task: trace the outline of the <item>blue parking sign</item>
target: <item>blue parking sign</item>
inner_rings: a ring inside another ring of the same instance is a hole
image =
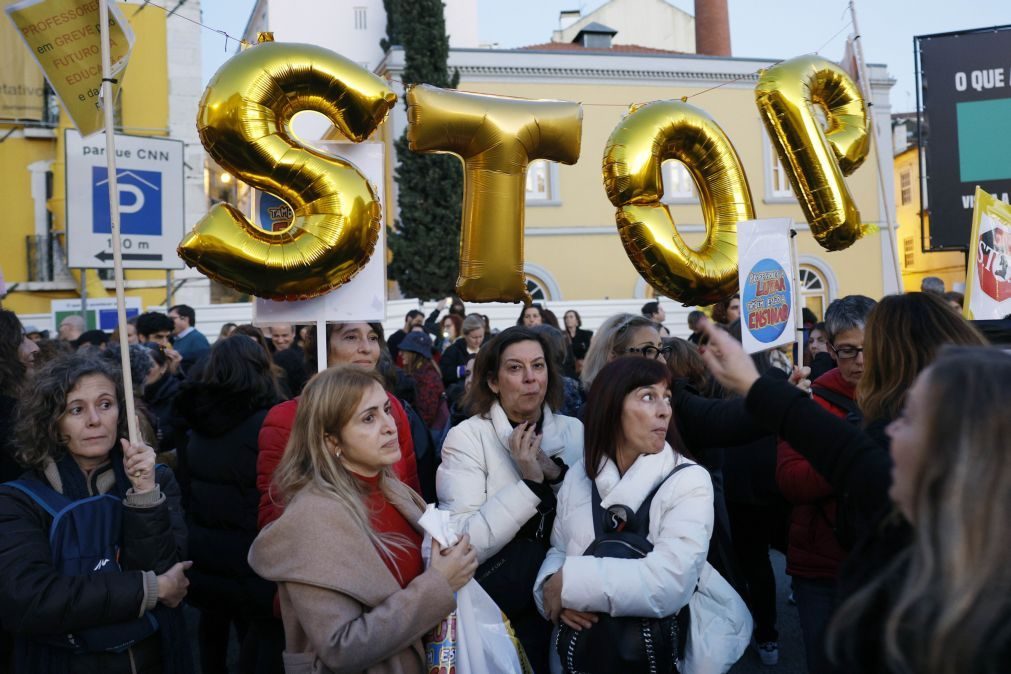
[[[162,172],[133,169],[121,169],[117,171],[118,189],[120,196],[120,230],[122,234],[162,236]],[[92,166],[92,193],[93,232],[101,234],[111,233],[111,219],[109,207],[109,190],[108,171],[106,167]]]

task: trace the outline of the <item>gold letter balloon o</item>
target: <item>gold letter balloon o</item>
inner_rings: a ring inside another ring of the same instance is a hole
[[[603,178],[608,199],[617,207],[616,220],[622,243],[632,263],[647,282],[666,296],[686,304],[710,304],[732,294],[738,287],[737,222],[755,218],[751,194],[739,157],[722,129],[705,111],[686,103],[674,101],[657,101],[634,107],[610,135],[603,158]],[[687,167],[698,189],[706,227],[706,239],[698,251],[689,247],[677,230],[667,206],[661,202],[663,191],[661,165],[667,159],[677,159]]]
[[[850,76],[836,64],[816,56],[802,56],[783,62],[764,71],[756,88],[756,103],[775,149],[786,170],[789,179],[814,236],[821,246],[830,251],[846,249],[864,234],[859,212],[844,179],[862,164],[869,151],[868,121],[864,101],[857,86]],[[816,104],[825,112],[827,130],[815,115]]]
[[[354,63],[326,49],[309,45],[266,42],[245,50],[226,62],[210,81],[198,108],[198,131],[207,153],[225,170],[254,187],[284,199],[295,211],[290,227],[275,233],[255,227],[233,205],[216,204],[179,245],[178,253],[186,263],[230,287],[268,299],[289,300],[311,298],[338,287],[350,280],[370,260],[381,228],[380,198],[363,174],[349,162],[303,146],[290,136],[288,126],[295,113],[309,109],[324,114],[344,136],[357,143],[367,138],[384,119],[397,98],[385,82]]]

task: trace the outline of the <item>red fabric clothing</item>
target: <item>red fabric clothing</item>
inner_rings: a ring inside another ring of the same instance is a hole
[[[417,390],[416,401],[416,409],[427,427],[433,428],[439,416],[439,408],[442,403],[445,390],[441,374],[436,367],[426,364],[410,376],[415,380]]]
[[[422,535],[405,517],[401,512],[390,503],[379,487],[380,476],[366,477],[353,473],[364,488],[365,505],[368,511],[371,525],[377,533],[397,534],[405,537],[409,540],[408,550],[393,550],[394,557],[388,556],[379,550],[380,556],[401,587],[405,587],[425,570],[421,551]]]
[[[832,487],[811,465],[808,461],[783,440],[778,444],[777,483],[784,497],[793,504],[788,534],[787,574],[812,579],[834,579],[838,576],[840,564],[847,554],[835,535],[837,501]],[[815,381],[813,385],[827,389],[851,399],[855,398],[855,387],[844,380],[837,367],[831,370]],[[838,417],[844,418],[847,412],[815,394],[814,400]]]
[[[258,525],[260,529],[280,516],[284,508],[280,498],[272,492],[273,474],[283,455],[297,410],[298,398],[275,405],[266,416],[258,436],[257,485],[260,495],[258,515]],[[420,495],[421,491],[409,421],[402,405],[393,395],[388,393],[392,413],[395,418],[402,457],[393,467],[395,474]]]

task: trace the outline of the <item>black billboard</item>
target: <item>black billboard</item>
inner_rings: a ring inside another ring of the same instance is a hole
[[[924,217],[924,248],[928,250],[966,250],[969,246],[975,189],[977,185],[1006,202],[1011,194],[1011,26],[914,37],[920,98],[919,140],[926,192],[921,191],[921,212]]]

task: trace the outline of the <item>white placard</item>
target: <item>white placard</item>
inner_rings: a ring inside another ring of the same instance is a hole
[[[741,297],[741,331],[744,348],[749,353],[756,353],[796,341],[794,326],[796,292],[790,238],[791,220],[786,218],[744,221],[738,224],[739,274]]]
[[[348,283],[322,296],[307,300],[280,302],[256,298],[253,303],[253,324],[260,326],[281,323],[301,323],[365,321],[385,321],[386,282],[385,222],[383,222],[374,252],[366,266]],[[325,144],[321,149],[350,161],[369,179],[380,198],[385,195],[384,148],[383,144],[374,142],[356,144],[344,142]]]
[[[117,134],[115,138],[123,265],[124,269],[182,269],[184,264],[175,251],[184,236],[183,169],[184,142],[180,140]],[[65,130],[66,190],[66,218],[68,266],[72,268],[114,268],[110,227],[108,171],[104,136],[93,136],[84,140],[76,129]]]

